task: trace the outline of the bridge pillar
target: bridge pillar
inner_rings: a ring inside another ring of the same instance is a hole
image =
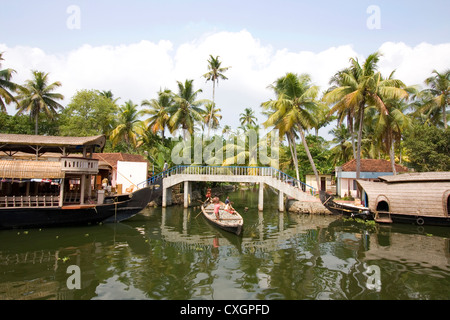
[[[188,182],[190,181],[185,181],[184,184],[184,208],[188,208],[191,203],[192,189],[192,183]]]
[[[162,206],[164,209],[167,205],[171,205],[172,203],[172,187],[166,188],[163,187],[162,196]]]
[[[261,182],[259,184],[259,192],[258,205],[258,209],[259,211],[263,211],[263,206],[264,196],[263,190],[264,192],[264,184],[265,183]]]
[[[278,202],[279,210],[280,212],[284,212],[285,210],[284,193],[281,191],[279,191],[279,197]]]

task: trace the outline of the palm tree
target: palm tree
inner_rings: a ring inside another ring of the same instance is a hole
[[[219,56],[213,57],[213,55],[210,55],[210,59],[208,61],[208,69],[209,71],[202,76],[206,78],[206,81],[212,81],[213,83],[213,92],[212,101],[215,106],[215,90],[216,82],[218,85],[219,79],[225,80],[229,79],[222,73],[226,71],[231,67],[221,67],[221,63],[223,63],[219,61]],[[212,115],[211,113],[210,120],[210,121],[208,125],[210,130],[212,126]]]
[[[16,72],[15,70],[11,69],[7,69],[1,70],[0,68],[0,112],[7,113],[6,104],[10,104],[12,102],[18,103],[16,99],[11,92],[17,91],[18,85],[10,81],[12,77],[12,74]],[[4,52],[0,52],[0,61],[4,60],[2,56]],[[1,69],[1,62],[0,67]]]
[[[295,141],[297,132],[299,133],[304,147],[315,175],[318,187],[320,184],[320,180],[306,140],[304,130],[312,128],[315,124],[315,120],[312,112],[316,110],[318,103],[316,99],[319,89],[317,86],[312,85],[309,75],[305,74],[299,75],[292,73],[287,73],[285,76],[278,79],[270,86],[275,92],[277,96],[277,100],[271,100],[263,103],[262,106],[267,109],[271,109],[273,112],[269,117],[267,121],[263,124],[266,128],[272,126],[278,129],[280,136],[286,135],[294,162],[297,176],[297,180],[300,180],[299,173],[296,146]]]
[[[367,57],[362,66],[356,58],[350,58],[351,67],[343,71],[340,75],[341,79],[340,86],[327,93],[325,99],[329,102],[336,103],[329,112],[333,113],[337,111],[342,113],[351,109],[351,113],[356,115],[358,123],[358,136],[356,157],[357,175],[357,179],[360,178],[361,150],[365,109],[367,105],[371,105],[377,108],[378,111],[388,114],[388,110],[383,99],[397,99],[406,98],[409,94],[401,87],[406,87],[401,81],[392,78],[384,79],[379,72],[376,72],[380,55],[377,51]]]
[[[131,146],[136,147],[137,143],[137,131],[141,122],[138,117],[139,117],[139,113],[137,109],[137,105],[130,100],[120,107],[118,115],[119,119],[117,127],[112,131],[110,138],[114,147],[122,139],[124,140],[127,146]]]
[[[222,135],[228,135],[231,131],[231,126],[227,125],[225,125],[222,130]]]
[[[246,126],[256,125],[256,123],[257,119],[254,113],[254,110],[250,108],[245,108],[243,113],[240,114],[240,116],[239,120],[242,126],[248,125]]]
[[[191,134],[193,133],[195,124],[197,122],[201,123],[202,122],[204,110],[200,108],[201,105],[210,102],[209,100],[197,100],[197,95],[203,91],[200,89],[195,91],[193,85],[193,80],[185,80],[184,83],[177,81],[178,87],[178,92],[174,97],[174,106],[169,107],[167,111],[171,114],[169,121],[169,126],[171,133],[180,128],[183,130],[183,135],[185,135],[185,131],[187,131]]]
[[[205,109],[204,122],[205,124],[210,124],[211,122],[211,127],[208,125],[208,135],[209,137],[210,128],[215,129],[219,128],[219,122],[222,118],[222,115],[218,113],[221,112],[221,108],[215,108],[215,105],[212,103],[207,103],[208,104],[205,104],[206,111]]]
[[[426,97],[428,95],[430,99],[426,99],[421,111],[433,113],[434,112],[442,112],[443,125],[446,130],[448,126],[447,121],[447,107],[450,103],[450,68],[442,73],[440,73],[435,70],[434,69],[432,73],[436,75],[430,77],[425,80],[425,84],[430,86],[432,88],[423,90],[422,95]]]
[[[347,123],[347,128],[349,132],[351,140],[351,144],[353,153],[353,158],[356,159],[356,151],[354,125],[355,111],[353,107],[348,107],[338,111],[337,119],[339,120],[339,124],[340,126],[346,117]],[[349,78],[345,76],[353,71],[349,68],[345,69],[337,72],[330,80],[329,84],[334,86],[329,88],[323,97],[323,100],[327,101],[327,94],[335,89],[346,85],[345,80]],[[333,112],[330,111],[328,115],[331,115]]]
[[[352,146],[350,140],[349,142],[350,134],[348,129],[344,124],[339,124],[336,128],[332,129],[329,133],[333,135],[334,137],[331,142],[337,145],[330,150],[333,156],[335,165],[340,164],[346,163],[351,159],[352,153]]]
[[[115,98],[114,100],[114,96],[112,92],[110,91],[112,90],[105,91],[107,90],[101,90],[103,91],[99,92],[100,95],[110,100],[115,104],[117,103],[117,101],[121,98]]]
[[[40,113],[44,112],[52,120],[56,114],[58,109],[63,109],[63,106],[54,100],[64,100],[64,95],[57,93],[52,93],[56,88],[61,86],[61,83],[58,81],[48,84],[49,80],[49,73],[45,73],[40,71],[32,71],[33,76],[33,80],[27,80],[24,86],[18,87],[19,95],[15,98],[19,101],[18,110],[19,114],[26,112],[30,114],[30,117],[35,119],[35,134],[38,135],[38,121]]]
[[[149,128],[153,133],[160,131],[163,142],[165,138],[165,129],[168,125],[170,117],[168,110],[174,103],[173,98],[173,93],[168,88],[163,91],[158,91],[158,99],[144,100],[142,101],[141,106],[148,106],[148,108],[144,109],[139,113],[142,115],[146,115],[150,116],[144,121],[145,126]]]

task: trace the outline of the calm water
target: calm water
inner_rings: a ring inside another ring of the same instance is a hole
[[[334,217],[278,213],[276,196],[267,192],[264,213],[257,212],[257,193],[240,191],[230,194],[235,206],[245,217],[245,228],[242,238],[220,231],[209,225],[199,213],[199,208],[184,209],[179,207],[149,209],[125,223],[73,228],[14,230],[0,231],[0,299],[240,299],[450,299],[450,231],[446,228],[422,228],[406,225],[384,226],[371,226]],[[72,265],[79,265],[80,289],[68,289],[67,281],[72,275],[67,268]],[[243,207],[249,207],[249,211],[244,214]]]

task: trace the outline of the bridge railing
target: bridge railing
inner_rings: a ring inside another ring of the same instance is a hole
[[[155,183],[158,179],[181,174],[204,175],[217,175],[250,176],[270,176],[283,182],[299,188],[306,192],[311,192],[313,195],[316,191],[315,188],[279,170],[272,167],[235,166],[193,166],[179,165],[150,178],[137,185],[142,185]]]

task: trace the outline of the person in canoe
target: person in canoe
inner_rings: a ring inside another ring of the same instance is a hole
[[[214,213],[216,217],[217,220],[220,220],[220,212],[219,214],[220,206],[221,206],[219,198],[216,195],[216,198],[215,196],[213,200],[214,202]]]
[[[205,200],[204,205],[208,205],[208,204],[213,202],[212,196],[211,194],[211,190],[212,189],[208,188],[206,194],[206,202]]]
[[[229,201],[229,197],[228,195],[225,201],[225,211],[226,211],[232,214],[236,214],[235,213],[234,207],[233,209],[230,199]]]

